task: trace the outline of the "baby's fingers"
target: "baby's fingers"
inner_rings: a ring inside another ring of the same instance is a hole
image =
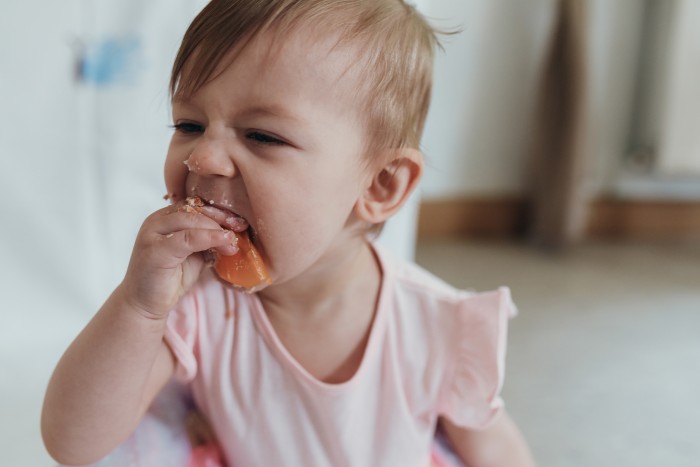
[[[245,219],[234,214],[212,206],[205,206],[197,208],[197,212],[205,215],[213,220],[223,227],[238,232],[244,231],[249,227],[248,223]]]
[[[238,252],[235,235],[231,230],[213,229],[187,229],[162,235],[161,240],[164,244],[169,254],[181,262],[194,253],[205,251],[214,248],[223,254],[233,255]]]

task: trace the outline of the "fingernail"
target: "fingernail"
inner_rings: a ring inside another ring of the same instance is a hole
[[[237,229],[244,230],[248,228],[248,224],[246,220],[240,217],[232,216],[225,219],[225,224],[235,230]]]

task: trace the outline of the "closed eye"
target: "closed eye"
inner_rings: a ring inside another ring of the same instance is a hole
[[[286,142],[278,138],[263,132],[255,131],[250,131],[245,134],[245,137],[255,143],[265,145],[286,145]]]
[[[177,132],[188,135],[201,133],[205,130],[203,126],[195,123],[189,122],[181,122],[173,125],[172,124],[172,128]]]

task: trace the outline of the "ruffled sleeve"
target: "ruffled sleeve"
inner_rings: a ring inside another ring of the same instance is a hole
[[[500,394],[503,382],[508,319],[516,315],[517,311],[508,288],[502,287],[495,291],[466,296],[457,307],[451,338],[448,343],[452,348],[448,350],[452,358],[443,385],[438,409],[439,415],[446,418],[456,425],[471,429],[484,429],[504,407]]]
[[[174,310],[171,311],[168,319],[167,326],[164,338],[174,355],[177,362],[175,371],[175,375],[178,380],[184,383],[190,382],[194,377],[197,371],[197,362],[194,353],[194,349],[196,344],[197,328],[197,317],[198,311],[197,302],[193,293],[190,293],[182,298]]]

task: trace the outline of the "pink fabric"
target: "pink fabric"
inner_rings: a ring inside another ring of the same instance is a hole
[[[261,465],[348,466],[386,465],[425,466],[431,462],[431,446],[438,416],[443,416],[460,426],[476,429],[485,427],[503,406],[499,393],[502,384],[507,320],[516,313],[507,288],[479,295],[457,290],[415,265],[396,261],[377,251],[383,273],[378,308],[363,360],[353,379],[341,384],[326,384],[314,378],[289,354],[277,337],[256,295],[242,293],[227,287],[208,274],[171,314],[166,339],[178,359],[178,378],[191,383],[195,401],[212,424],[228,464],[237,467]]]
[[[159,466],[178,467],[225,467],[218,445],[210,443],[193,447],[191,446],[185,420],[193,409],[189,395],[181,385],[173,382],[162,391],[147,412],[139,425],[129,439],[100,461],[92,465],[92,467],[155,467]],[[432,444],[430,467],[465,467],[456,457],[442,434],[438,433]]]
[[[223,467],[223,462],[217,445],[213,444],[208,444],[206,445],[198,446],[193,448],[189,462],[188,467]]]
[[[186,388],[176,382],[171,382],[160,393],[145,415],[132,435],[103,459],[90,465],[94,467],[152,467],[161,466],[186,467],[192,456],[192,447],[185,427],[188,414],[192,409],[190,397]]]

